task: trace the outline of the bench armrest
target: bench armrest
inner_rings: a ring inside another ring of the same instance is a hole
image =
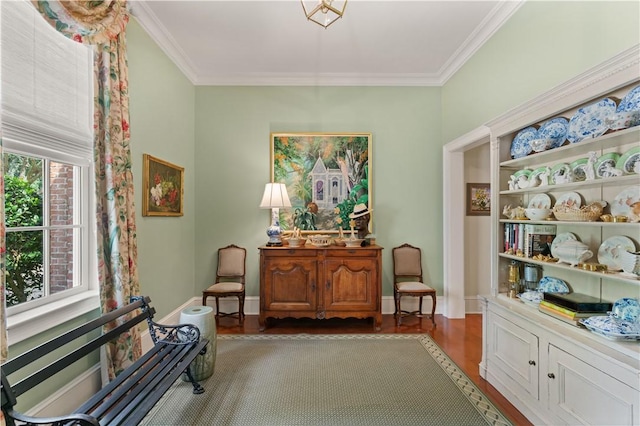
[[[196,343],[200,340],[200,330],[195,325],[189,324],[167,325],[160,324],[148,319],[149,331],[155,345],[160,342],[169,344],[180,345],[186,345]]]
[[[62,425],[69,424],[85,426],[101,426],[98,420],[90,415],[78,413],[73,413],[65,416],[47,417],[38,417],[28,416],[11,409],[7,410],[7,415],[16,420],[30,424],[41,424]]]

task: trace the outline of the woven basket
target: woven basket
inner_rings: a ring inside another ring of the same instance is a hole
[[[598,203],[592,203],[579,209],[560,206],[558,207],[554,207],[553,212],[554,216],[560,221],[577,221],[590,222],[597,221],[600,216],[602,215],[603,209],[602,205]]]

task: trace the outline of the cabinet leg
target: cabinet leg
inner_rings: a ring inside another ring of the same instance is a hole
[[[382,317],[381,315],[377,315],[373,318],[374,330],[374,331],[378,332],[381,331],[382,325]]]

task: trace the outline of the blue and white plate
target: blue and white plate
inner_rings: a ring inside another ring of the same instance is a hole
[[[624,98],[620,101],[620,105],[618,105],[617,112],[625,112],[629,111],[640,110],[640,86],[638,86],[633,89],[627,93]]]
[[[580,322],[591,331],[604,337],[613,340],[636,340],[640,339],[640,323],[636,322],[623,321],[615,319],[611,316],[592,316],[592,317],[581,319]]]
[[[530,126],[520,131],[515,137],[512,142],[511,147],[511,157],[515,159],[523,157],[529,154],[532,150],[530,143],[530,141],[537,138],[537,130],[534,126]]]
[[[609,98],[604,98],[598,102],[581,108],[574,114],[569,123],[569,128],[567,138],[571,143],[576,143],[588,138],[595,138],[600,136],[608,130],[608,125],[604,122],[608,116],[616,112],[616,105],[615,101]]]
[[[538,287],[538,291],[545,293],[561,293],[565,294],[570,292],[569,288],[566,282],[560,279],[552,277],[546,276],[539,281]]]
[[[623,321],[634,323],[637,323],[640,317],[640,303],[637,299],[633,298],[622,298],[615,301],[612,308],[611,316],[618,320]],[[638,323],[638,327],[640,327],[640,323]]]
[[[543,139],[550,139],[552,142],[550,149],[556,148],[562,146],[566,139],[568,132],[569,123],[567,119],[563,117],[556,117],[545,122],[538,130],[538,138]]]
[[[532,306],[537,307],[543,299],[543,292],[536,290],[531,290],[518,294],[517,297],[524,303]]]

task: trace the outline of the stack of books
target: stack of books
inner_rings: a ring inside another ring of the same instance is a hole
[[[612,303],[603,300],[599,298],[579,293],[571,293],[567,294],[555,293],[543,293],[543,299],[539,305],[539,311],[565,322],[581,328],[580,319],[593,316],[606,315],[612,308]]]

